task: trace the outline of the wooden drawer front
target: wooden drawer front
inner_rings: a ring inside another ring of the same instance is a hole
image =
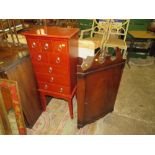
[[[51,75],[49,74],[36,73],[37,80],[40,82],[47,82],[53,84],[57,84],[62,85],[60,84],[64,85],[69,86],[70,82],[69,81],[69,76],[58,75],[52,74]]]
[[[48,57],[46,53],[38,52],[32,52],[31,54],[31,58],[32,62],[39,63],[41,62],[44,63],[48,62]]]
[[[47,64],[39,63],[33,63],[33,66],[36,73],[42,73],[49,74],[53,74],[65,76],[65,77],[69,75],[69,71],[67,67],[64,69],[61,67],[56,66]]]
[[[69,59],[67,56],[63,55],[55,54],[51,53],[47,55],[49,55],[49,63],[50,63],[54,64],[58,66],[63,66],[61,67],[65,66],[68,66],[69,65],[68,61],[69,62],[68,58]]]
[[[68,55],[67,48],[67,41],[53,41],[53,53],[58,54]]]
[[[36,73],[42,73],[49,74],[47,73],[52,74],[53,72],[53,66],[49,65],[50,64],[38,63],[33,63],[33,66]]]
[[[41,41],[41,47],[43,52],[52,52],[52,41],[53,40],[49,39],[44,40],[46,39],[42,40]]]
[[[65,76],[66,77],[70,75],[69,73],[69,69],[68,66],[64,65],[66,66],[63,66],[53,65],[53,74]]]
[[[32,52],[42,52],[41,45],[39,39],[27,39],[28,45],[31,53]]]
[[[54,84],[50,84],[45,82],[38,82],[39,88],[44,90],[47,91],[51,91],[55,93],[66,94],[70,94],[70,87],[63,86]]]

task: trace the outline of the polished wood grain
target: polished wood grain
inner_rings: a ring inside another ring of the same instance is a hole
[[[77,28],[65,28],[53,26],[52,27],[48,26],[44,26],[33,28],[28,31],[24,32],[23,34],[27,36],[35,36],[39,37],[39,36],[58,38],[58,39],[61,38],[65,38],[69,39],[73,37],[75,34],[79,32],[79,29]]]
[[[34,70],[37,72],[35,73],[44,73],[50,75],[55,74],[62,75],[66,77],[67,76],[69,76],[69,70],[65,69],[68,67],[65,68],[64,66],[63,70],[61,66],[47,63],[36,63],[32,62]]]
[[[52,75],[40,73],[36,73],[36,77],[38,81],[47,82],[53,84],[61,84],[66,86],[70,86],[69,80],[69,76],[65,76],[62,74],[57,74],[59,75],[55,74],[50,74]]]
[[[148,31],[128,31],[128,32],[132,37],[142,39],[155,39],[155,33]]]
[[[111,60],[111,57],[109,56],[104,57],[104,59],[99,57],[99,53],[93,58],[88,60],[86,59],[83,63],[83,64],[78,65],[78,71],[77,76],[78,74],[77,94],[78,114],[78,128],[80,128],[89,123],[93,122],[98,119],[104,116],[108,113],[113,111],[119,85],[121,78],[123,70],[125,64],[125,60],[122,59],[120,50],[116,50],[116,56],[115,60]],[[102,60],[100,63],[101,58]]]

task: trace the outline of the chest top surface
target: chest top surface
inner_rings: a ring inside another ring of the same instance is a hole
[[[75,35],[79,30],[78,28],[67,28],[52,26],[53,27],[47,26],[42,26],[40,27],[32,28],[24,32],[23,31],[23,35],[28,36],[40,36],[51,37],[58,38],[56,37],[62,38],[66,38],[68,39]]]

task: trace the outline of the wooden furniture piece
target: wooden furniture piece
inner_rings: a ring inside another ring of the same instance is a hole
[[[80,128],[89,123],[93,122],[98,119],[102,117],[108,113],[113,111],[115,102],[123,70],[125,64],[125,60],[123,59],[122,58],[121,53],[119,48],[118,50],[117,48],[115,60],[113,57],[109,56],[103,57],[102,53],[104,53],[103,51],[99,52],[95,57],[89,57],[81,63],[79,63],[78,68],[77,74],[78,78],[77,91],[78,123],[78,128]]]
[[[116,20],[112,19],[110,21],[108,33],[106,41],[104,43],[103,47],[107,48],[110,47],[114,48],[118,47],[120,48],[123,55],[123,58],[127,59],[126,58],[127,54],[126,50],[127,51],[126,37],[127,37],[128,28],[130,20],[129,19],[123,20],[124,19],[120,20]]]
[[[142,39],[155,39],[155,33],[147,31],[128,31],[128,32],[132,37]]]
[[[25,35],[27,40],[33,66],[38,85],[38,89],[41,95],[42,101],[42,106],[44,111],[46,108],[46,98],[44,98],[48,95],[53,97],[60,98],[67,100],[68,102],[70,117],[73,118],[73,110],[72,99],[74,94],[76,90],[76,85],[77,79],[76,75],[77,69],[76,70],[77,60],[77,43],[78,33],[79,29],[75,28],[47,27],[49,26],[45,27],[35,28],[23,33]]]
[[[131,42],[129,48],[128,47],[128,52],[129,56],[128,57],[128,62],[130,57],[130,56],[136,53],[138,54],[136,55],[140,54],[140,57],[145,57],[150,54],[150,55],[154,55],[151,53],[153,53],[152,51],[154,43],[155,37],[155,33],[147,31],[128,31],[128,33],[131,37],[130,42]],[[137,47],[136,46],[137,42],[141,43],[142,44],[143,42],[144,46],[144,47],[141,48]]]
[[[19,134],[24,135],[26,134],[26,128],[25,126],[23,114],[21,105],[19,93],[18,86],[16,81],[1,79],[0,80],[0,93],[5,89],[9,89],[11,95],[13,111],[14,111],[17,125],[18,126],[18,130]],[[5,132],[5,134],[11,134],[11,132],[8,132],[8,126],[10,130],[10,127],[9,122],[7,116],[8,118],[7,112],[5,108],[3,99],[3,95],[0,94],[0,100],[1,104],[0,102],[1,108],[0,113],[1,113],[5,114],[3,115],[0,114],[2,116],[4,116],[2,120],[7,120],[5,124],[5,121],[3,121],[4,129],[6,129]]]
[[[42,111],[41,106],[39,95],[37,91],[36,81],[34,75],[31,63],[29,57],[28,53],[28,49],[23,47],[14,47],[8,48],[10,47],[1,48],[0,46],[0,78],[17,81],[16,82],[18,83],[20,97],[21,99],[21,103],[23,111],[25,122],[27,126],[28,127],[32,127],[40,115]],[[6,90],[3,94],[5,104],[7,108],[5,109],[9,110],[10,105],[11,101],[10,93]]]

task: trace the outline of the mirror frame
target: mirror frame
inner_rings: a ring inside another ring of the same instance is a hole
[[[24,118],[23,114],[22,109],[20,98],[18,87],[18,85],[16,81],[8,80],[4,79],[0,79],[0,94],[1,92],[1,88],[5,88],[9,89],[11,95],[12,103],[12,108],[14,109],[15,115],[16,120],[18,129],[20,135],[25,135],[26,133],[26,129],[25,125]],[[5,107],[5,106],[6,105],[2,106]],[[1,95],[2,97],[2,94]]]

